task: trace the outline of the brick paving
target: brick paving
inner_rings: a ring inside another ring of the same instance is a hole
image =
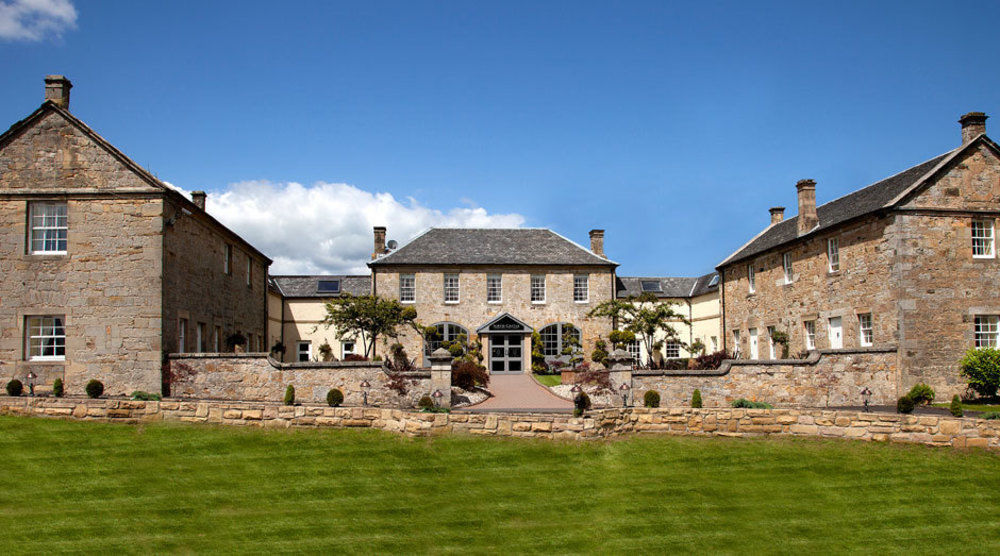
[[[497,411],[512,409],[517,410],[535,409],[546,410],[571,410],[573,406],[572,402],[559,397],[554,394],[547,388],[536,382],[528,373],[507,375],[491,375],[489,389],[494,395],[483,402],[467,408],[476,411],[482,410]]]

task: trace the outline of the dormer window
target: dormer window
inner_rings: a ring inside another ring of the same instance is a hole
[[[317,289],[318,293],[325,294],[339,294],[341,290],[341,284],[340,280],[319,280],[318,282]]]
[[[714,287],[718,285],[719,281],[719,275],[717,274],[713,275],[708,286],[710,287]]]
[[[641,287],[643,292],[656,293],[662,293],[662,287],[660,281],[656,280],[642,280],[641,283]]]

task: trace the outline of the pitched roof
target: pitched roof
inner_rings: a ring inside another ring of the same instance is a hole
[[[644,293],[651,293],[658,298],[688,298],[706,294],[718,290],[718,280],[713,283],[712,278],[717,276],[716,271],[699,277],[643,277],[617,276],[617,297],[639,296]],[[659,291],[643,290],[643,282],[659,286]]]
[[[372,267],[395,265],[535,265],[558,266],[604,266],[613,267],[618,265],[605,257],[601,257],[551,230],[538,228],[490,229],[458,228],[431,228],[396,250],[368,264]]]
[[[803,237],[818,233],[855,219],[890,207],[898,202],[904,195],[913,190],[963,150],[977,141],[972,141],[959,148],[933,158],[873,184],[817,207],[818,224],[813,230],[801,236],[798,233],[798,216],[793,217],[771,225],[719,264],[719,268],[757,255]],[[985,135],[979,137],[991,143]]]
[[[371,277],[367,275],[280,275],[271,277],[284,298],[325,298],[338,297],[344,294],[349,294],[354,296],[367,295],[371,293]],[[335,281],[340,280],[340,293],[320,292],[319,281]]]

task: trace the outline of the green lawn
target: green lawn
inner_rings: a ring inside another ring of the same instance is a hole
[[[553,375],[546,375],[534,374],[535,379],[542,384],[549,387],[561,385],[561,375],[557,374]]]
[[[996,411],[1000,411],[1000,405],[992,405],[978,404],[962,403],[962,407],[964,411],[991,412]],[[950,408],[950,402],[946,403],[936,403],[932,404],[934,407]]]
[[[584,443],[451,436],[417,440],[371,430],[264,430],[193,425],[117,425],[9,417],[0,419],[0,553],[35,552],[300,552],[546,552],[846,553],[997,553],[1000,549],[1000,456],[994,453],[845,441],[653,437]]]

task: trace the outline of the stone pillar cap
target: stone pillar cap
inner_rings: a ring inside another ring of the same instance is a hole
[[[612,351],[609,355],[607,359],[610,361],[627,361],[632,360],[632,355],[626,351],[620,348],[619,348]]]
[[[439,348],[431,353],[429,357],[432,363],[437,362],[450,362],[453,358],[452,354],[447,350],[443,348]]]

